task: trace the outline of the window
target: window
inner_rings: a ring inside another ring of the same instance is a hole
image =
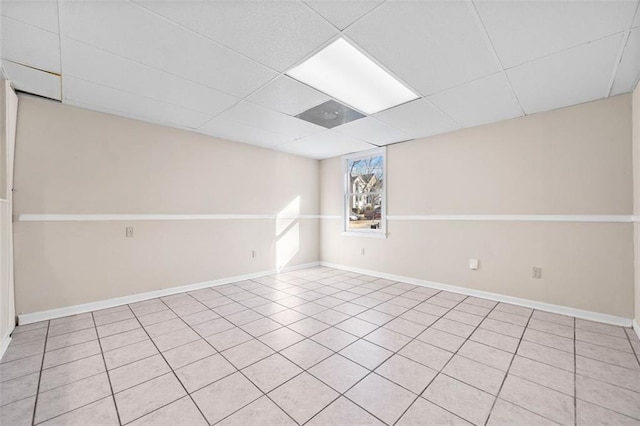
[[[344,228],[345,232],[356,235],[363,235],[384,237],[386,233],[386,199],[385,195],[386,187],[385,177],[386,161],[386,152],[384,148],[351,155],[343,157],[344,177],[345,188],[344,193]]]

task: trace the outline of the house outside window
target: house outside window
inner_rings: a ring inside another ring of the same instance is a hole
[[[343,156],[344,182],[345,186],[344,195],[344,232],[353,235],[386,237],[386,149],[382,148],[361,153]]]

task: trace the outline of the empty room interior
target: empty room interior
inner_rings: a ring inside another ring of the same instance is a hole
[[[0,0],[0,426],[216,425],[478,425],[640,425],[640,0]]]

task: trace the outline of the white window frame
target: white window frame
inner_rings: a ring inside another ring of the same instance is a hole
[[[342,167],[343,189],[342,193],[343,203],[342,217],[343,221],[343,235],[348,236],[379,238],[387,238],[386,195],[387,187],[387,166],[386,147],[383,147],[370,150],[342,156]],[[381,156],[383,161],[383,187],[381,193],[381,207],[380,228],[376,229],[349,229],[349,216],[351,212],[349,201],[351,195],[350,190],[349,161],[367,158],[376,156]]]

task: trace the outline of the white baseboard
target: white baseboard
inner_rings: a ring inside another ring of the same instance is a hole
[[[634,319],[632,323],[632,326],[635,332],[639,339],[640,339],[640,326],[636,320]]]
[[[0,341],[0,361],[1,361],[11,341],[11,332],[14,330],[9,330],[2,338]]]
[[[286,267],[279,270],[272,270],[224,278],[208,281],[169,288],[150,292],[142,293],[71,306],[32,313],[22,314],[18,315],[18,324],[22,325],[84,313],[113,307],[180,293],[252,279],[259,278],[281,272],[285,272],[312,267],[319,266],[319,261]]]
[[[324,266],[377,277],[441,290],[498,301],[558,314],[572,316],[578,318],[609,324],[626,327],[632,327],[632,319],[569,307],[541,302],[494,293],[435,282],[359,268],[326,262],[319,263]],[[636,332],[640,335],[640,328],[637,322],[633,321],[633,326]]]

